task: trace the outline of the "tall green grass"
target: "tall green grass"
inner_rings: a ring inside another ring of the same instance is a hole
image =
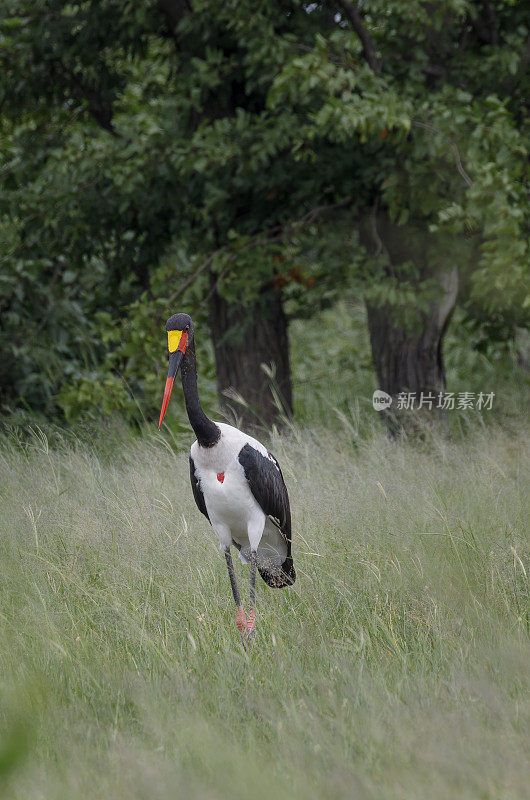
[[[259,584],[256,644],[249,658],[241,648],[226,570],[210,527],[195,507],[189,485],[187,451],[158,435],[110,444],[105,453],[72,441],[50,448],[46,437],[36,430],[23,446],[4,444],[0,457],[0,683],[1,693],[0,796],[18,800],[168,798],[404,798],[510,799],[528,797],[530,713],[528,552],[530,431],[522,422],[517,438],[497,428],[477,429],[461,444],[434,439],[427,444],[389,443],[380,431],[362,439],[351,422],[337,433],[295,429],[270,443],[281,463],[291,495],[298,580],[293,589],[276,591]],[[244,595],[248,598],[248,568],[237,567]]]

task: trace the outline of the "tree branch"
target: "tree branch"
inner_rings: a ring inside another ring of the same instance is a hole
[[[167,300],[168,305],[172,303],[193,283],[206,268],[210,266],[216,256],[227,248],[220,248],[209,255],[199,266],[179,287]]]
[[[177,26],[185,13],[191,11],[191,6],[188,0],[158,0],[157,6],[163,14],[171,34],[173,35]]]
[[[463,167],[458,147],[452,137],[449,141],[455,157],[456,166],[459,173],[469,187],[472,187],[474,184],[473,180],[467,174]],[[429,124],[418,121],[412,121],[412,125],[421,128],[430,132],[440,134],[443,138],[447,138],[440,130]]]
[[[481,42],[485,44],[496,45],[499,43],[499,28],[497,15],[495,9],[490,0],[483,0],[482,4],[483,8],[483,14],[479,10],[472,19],[472,24]]]
[[[301,217],[288,223],[284,226],[279,225],[271,227],[265,234],[258,234],[247,242],[242,249],[246,250],[258,246],[262,246],[284,240],[293,234],[297,228],[303,227],[311,224],[320,215],[328,211],[334,210],[348,206],[352,202],[353,198],[349,198],[337,203],[318,206],[311,210]]]
[[[323,213],[345,207],[352,202],[353,198],[348,198],[340,202],[318,206],[308,212],[301,217],[288,223],[284,226],[279,225],[271,227],[265,232],[257,234],[237,250],[231,250],[231,245],[226,245],[210,253],[197,268],[178,288],[167,300],[167,305],[171,305],[214,261],[215,257],[224,253],[228,255],[227,265],[237,260],[238,253],[259,246],[263,246],[284,240],[293,234],[296,229],[309,225]],[[226,264],[216,281],[216,285],[226,273],[227,269]]]
[[[370,34],[364,26],[358,7],[354,3],[349,0],[335,0],[336,4],[342,11],[351,24],[355,32],[361,41],[365,58],[372,71],[377,74],[380,70],[380,66],[377,57],[375,44]]]
[[[100,127],[108,132],[113,136],[119,138],[120,134],[117,132],[112,123],[112,105],[102,97],[96,88],[85,84],[77,74],[70,68],[58,61],[55,62],[58,69],[65,79],[73,95],[79,99],[84,100],[87,104],[87,110]]]

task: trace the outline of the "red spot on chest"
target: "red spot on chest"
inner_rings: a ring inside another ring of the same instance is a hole
[[[225,478],[225,476],[224,472],[219,472],[221,473],[217,473],[217,480],[221,483],[223,483]]]

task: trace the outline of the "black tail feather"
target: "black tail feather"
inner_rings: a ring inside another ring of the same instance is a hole
[[[282,588],[293,585],[296,579],[296,574],[292,557],[288,556],[283,563],[278,571],[271,571],[264,568],[258,568],[260,575],[266,584],[273,588]]]

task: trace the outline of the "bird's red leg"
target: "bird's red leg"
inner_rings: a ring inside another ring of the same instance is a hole
[[[244,646],[246,647],[245,637],[247,626],[247,622],[244,610],[241,604],[234,568],[232,559],[230,549],[226,548],[224,552],[228,570],[230,581],[236,607],[236,624],[241,635]]]
[[[251,567],[250,584],[250,608],[246,623],[248,639],[248,645],[250,651],[255,628],[255,590],[256,578],[257,558],[257,554],[256,550],[251,550],[251,559],[250,563]]]

